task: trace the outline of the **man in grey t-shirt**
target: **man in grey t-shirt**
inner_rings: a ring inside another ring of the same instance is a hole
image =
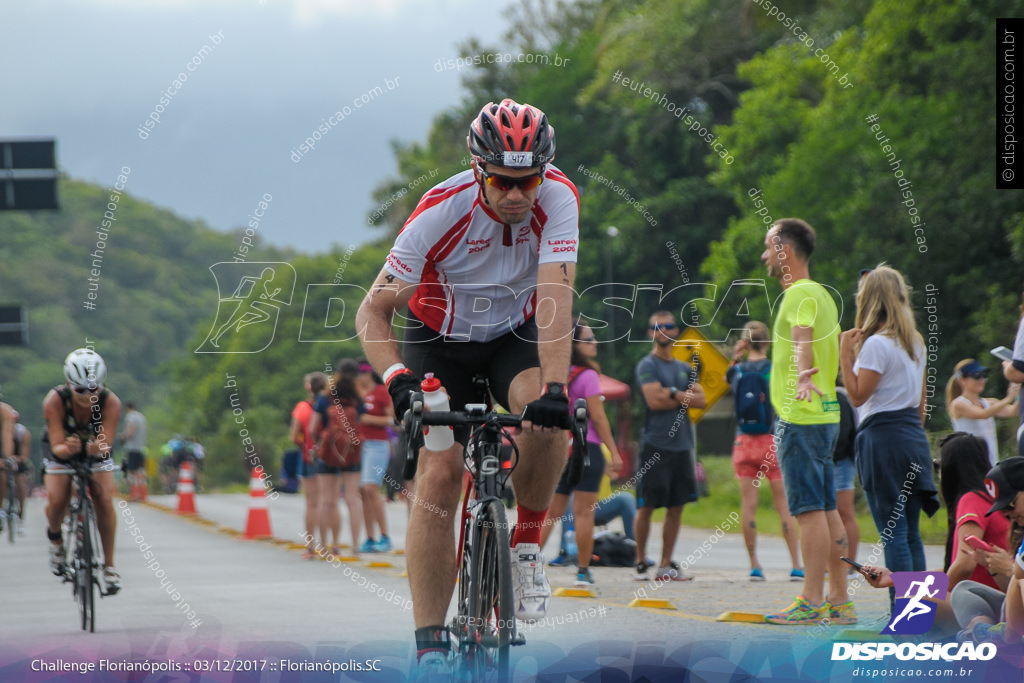
[[[129,501],[145,500],[147,493],[147,476],[145,466],[146,422],[144,415],[136,409],[134,402],[129,401],[125,404],[127,412],[124,418],[125,431],[117,437],[122,442],[126,455],[123,465],[129,484]]]
[[[666,507],[661,560],[654,579],[683,581],[691,579],[671,560],[681,521],[683,505],[697,499],[696,475],[693,453],[693,443],[689,409],[706,408],[706,399],[701,386],[692,380],[690,366],[674,357],[671,351],[680,331],[671,312],[659,311],[650,316],[648,334],[653,341],[653,352],[641,359],[636,368],[636,381],[646,408],[646,412],[637,482],[638,511],[636,521],[637,562],[635,580],[648,580],[650,567],[646,561],[646,546],[649,534],[652,514],[656,508]]]

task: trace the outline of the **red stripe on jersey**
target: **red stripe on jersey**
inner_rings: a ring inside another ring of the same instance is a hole
[[[572,190],[576,199],[577,207],[579,211],[580,200],[577,188],[562,172],[550,169],[545,172],[545,177],[557,182],[565,184]]]
[[[474,180],[473,182],[463,184],[448,188],[438,188],[430,191],[423,196],[412,214],[403,226],[403,230],[422,212],[439,204],[445,200],[476,184]]]
[[[537,292],[535,288],[527,302],[524,305],[522,310],[524,321],[528,320],[536,313],[536,306]]]
[[[530,225],[532,231],[538,238],[538,250],[539,252],[541,234],[548,219],[547,213],[541,208],[539,204],[535,204],[532,210],[533,216]]]
[[[409,303],[410,310],[434,331],[448,333],[454,318],[454,301],[441,279],[436,264],[448,256],[465,236],[472,218],[472,210],[466,214],[437,242],[428,251],[422,273],[420,283]],[[448,330],[444,331],[446,315],[449,319]]]
[[[427,262],[424,267],[421,277],[421,281],[409,302],[409,308],[415,316],[436,332],[440,332],[443,328],[447,309],[447,297],[443,286],[440,282],[439,274],[433,263]]]

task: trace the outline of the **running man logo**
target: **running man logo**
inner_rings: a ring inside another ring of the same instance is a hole
[[[219,262],[210,267],[218,287],[218,310],[210,332],[194,353],[255,353],[266,349],[273,340],[281,308],[291,304],[296,282],[296,272],[290,264],[282,262]],[[224,296],[224,284],[231,284],[231,296]],[[244,328],[251,328],[242,334]]]
[[[928,631],[933,625],[937,608],[936,602],[947,599],[949,578],[945,573],[936,571],[928,572],[893,572],[892,577],[896,592],[895,606],[891,620],[880,633],[884,634],[920,635]]]

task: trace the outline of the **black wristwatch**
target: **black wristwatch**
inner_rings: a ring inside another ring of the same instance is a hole
[[[563,395],[567,396],[564,384],[556,382],[549,382],[544,385],[544,390],[543,395]]]
[[[679,391],[677,387],[673,386],[669,387],[670,391],[670,397],[672,400],[676,400],[675,396],[678,391]]]

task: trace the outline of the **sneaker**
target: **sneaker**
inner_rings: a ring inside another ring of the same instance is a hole
[[[594,585],[594,580],[589,567],[581,569],[577,572],[574,586],[584,588],[590,587]]]
[[[979,644],[985,642],[1005,642],[1003,639],[1003,633],[1006,623],[992,624],[979,622],[967,629],[962,630],[958,632],[956,638],[959,643],[970,642]]]
[[[577,558],[571,557],[562,551],[557,557],[549,561],[547,566],[553,566],[558,567],[571,565],[575,563]]]
[[[0,510],[0,533],[6,528],[7,514],[4,510]]]
[[[55,576],[64,576],[66,569],[66,563],[64,553],[63,545],[54,545],[50,543],[49,560],[51,570]]]
[[[551,591],[544,572],[544,559],[538,544],[521,543],[512,548],[512,569],[516,609],[516,617],[530,623],[541,619],[545,616]]]
[[[106,595],[114,595],[121,590],[121,577],[114,567],[104,567],[103,574],[103,579],[106,586]]]
[[[646,562],[638,562],[635,568],[634,581],[649,581],[650,579],[649,570],[653,564]]]
[[[376,542],[369,538],[368,538],[359,545],[358,550],[361,553],[372,553],[377,551],[377,542]]]
[[[857,617],[853,602],[849,601],[838,605],[832,605],[827,599],[825,605],[827,608],[829,620],[831,624],[842,625],[852,625],[857,623]]]
[[[819,607],[812,606],[803,596],[797,596],[793,604],[781,613],[766,615],[765,620],[768,623],[787,625],[805,625],[821,623],[823,619],[828,618],[828,604],[826,603]]]
[[[389,552],[393,549],[392,543],[389,537],[385,535],[382,535],[380,540],[374,544],[374,552],[384,553]]]
[[[693,576],[685,573],[680,567],[678,563],[673,561],[666,567],[660,567],[656,572],[655,580],[662,581],[693,581]]]
[[[1000,643],[1005,642],[1003,635],[1006,626],[1005,622],[993,624],[980,623],[975,625],[973,629],[974,639],[976,643],[991,642],[995,642]]]
[[[762,568],[758,567],[757,568],[753,568],[750,572],[749,580],[752,582],[762,582],[766,581]]]
[[[805,578],[803,569],[793,569],[790,574],[790,582],[802,582]]]
[[[449,683],[454,680],[450,654],[438,651],[433,651],[425,654],[418,660],[416,680],[426,683]]]

